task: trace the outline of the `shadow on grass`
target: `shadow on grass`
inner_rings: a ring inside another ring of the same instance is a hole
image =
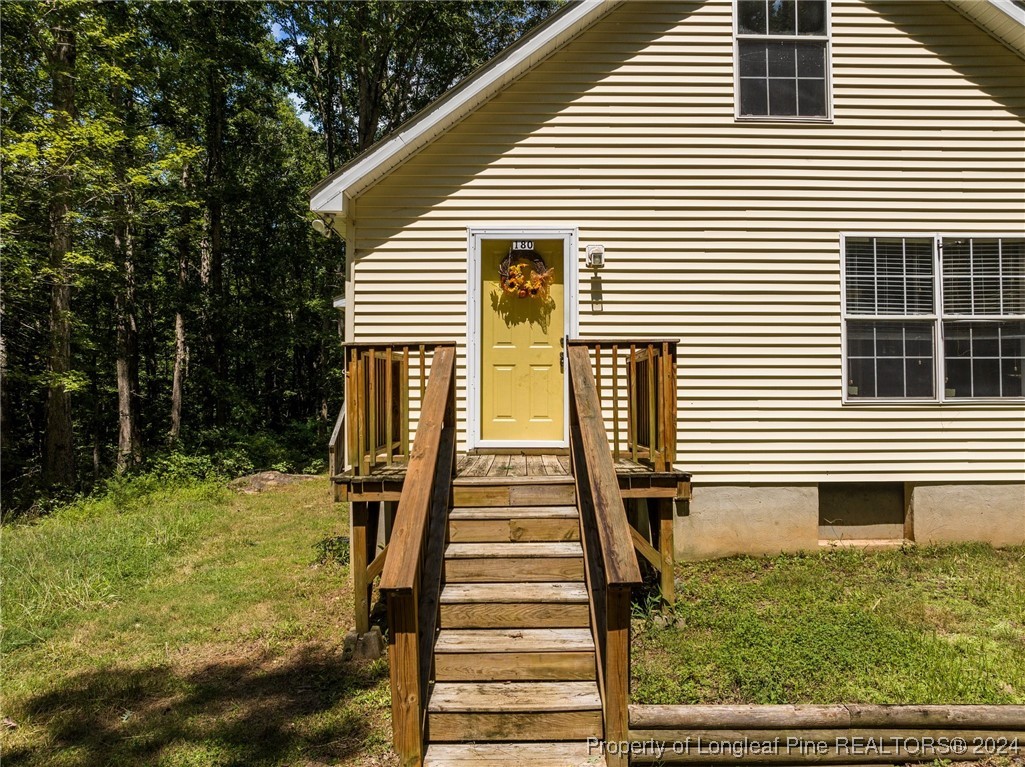
[[[180,669],[170,664],[146,669],[113,669],[84,673],[65,679],[56,687],[19,705],[22,715],[45,729],[44,745],[9,749],[4,758],[4,765],[64,764],[69,765],[248,765],[332,763],[364,750],[384,726],[375,690],[388,674],[386,664],[343,661],[340,651],[312,645],[285,657],[268,654],[242,659],[222,658]]]

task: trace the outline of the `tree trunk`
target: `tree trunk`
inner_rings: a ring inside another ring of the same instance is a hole
[[[116,470],[119,474],[140,463],[142,458],[142,448],[138,422],[139,372],[138,329],[137,325],[134,246],[131,220],[132,214],[131,193],[124,191],[119,227],[115,235],[115,246],[122,260],[123,272],[123,284],[115,299],[116,333],[116,377],[117,381],[119,434]]]
[[[185,307],[187,293],[190,244],[191,216],[188,206],[191,188],[188,165],[183,168],[181,183],[186,200],[181,209],[181,228],[178,240],[178,269],[175,320],[175,349],[171,398],[170,428],[168,436],[168,445],[172,447],[176,444],[180,437],[182,421],[183,391],[187,370],[188,349],[186,340]]]
[[[3,332],[6,321],[6,317],[3,308],[3,299],[0,295],[0,455],[4,455],[10,443],[8,434],[9,426],[8,417],[9,413],[7,348],[6,337]]]
[[[52,282],[50,304],[48,365],[49,383],[46,405],[46,428],[44,440],[43,483],[48,487],[71,487],[75,480],[71,402],[66,380],[71,371],[71,352],[70,348],[71,326],[70,309],[71,287],[66,271],[65,259],[71,248],[71,226],[69,218],[73,179],[70,170],[63,169],[55,173],[49,207],[49,219],[51,238],[49,261]],[[54,121],[59,129],[69,127],[74,116],[75,86],[73,75],[75,60],[75,35],[70,29],[54,28],[54,48],[49,55],[52,73]]]
[[[221,72],[214,66],[208,76],[209,95],[206,143],[207,153],[205,231],[205,244],[201,274],[206,293],[204,297],[206,330],[212,353],[208,369],[214,371],[214,384],[212,388],[212,405],[215,425],[219,428],[226,426],[228,405],[225,391],[228,381],[228,372],[226,348],[226,324],[223,310],[225,301],[223,281],[223,246],[222,242],[224,181],[223,164],[223,137],[225,126],[227,105]]]

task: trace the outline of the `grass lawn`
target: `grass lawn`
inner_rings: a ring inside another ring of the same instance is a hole
[[[870,553],[840,548],[809,556],[782,556],[772,559],[739,558],[678,566],[678,605],[664,614],[638,609],[634,623],[633,700],[642,703],[825,703],[848,702],[908,704],[945,703],[1025,703],[1025,549],[995,550],[982,544],[938,548],[919,547]]]
[[[36,523],[8,525],[2,529],[3,685],[0,738],[4,766],[88,767],[95,765],[192,766],[293,765],[299,767],[392,765],[387,662],[358,662],[342,658],[342,639],[351,626],[352,597],[347,567],[334,559],[336,538],[348,531],[343,506],[332,504],[323,478],[246,495],[210,483],[143,493],[120,493],[65,509]],[[1025,703],[1025,550],[966,546],[867,553],[846,550],[771,559],[741,558],[679,566],[679,604],[662,612],[638,609],[634,624],[633,699],[645,703],[788,702]]]
[[[331,503],[326,479],[244,495],[210,484],[82,504],[34,524],[7,525],[3,530],[3,705],[0,735],[4,765],[90,766],[101,765],[217,766],[222,765],[391,765],[387,662],[355,662],[342,659],[342,641],[351,624],[352,597],[347,568],[321,556],[331,538],[348,533],[342,506]]]

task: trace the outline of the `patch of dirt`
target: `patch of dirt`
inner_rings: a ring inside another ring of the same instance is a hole
[[[302,474],[288,474],[278,471],[270,470],[238,478],[228,483],[231,489],[247,494],[253,494],[276,488],[313,480],[321,480],[321,476]]]

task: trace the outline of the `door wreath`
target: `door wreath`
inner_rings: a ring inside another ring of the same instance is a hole
[[[549,288],[554,278],[554,268],[547,267],[541,255],[534,250],[526,251],[511,249],[499,266],[500,284],[504,293],[521,298],[539,298],[545,301],[549,295]]]

